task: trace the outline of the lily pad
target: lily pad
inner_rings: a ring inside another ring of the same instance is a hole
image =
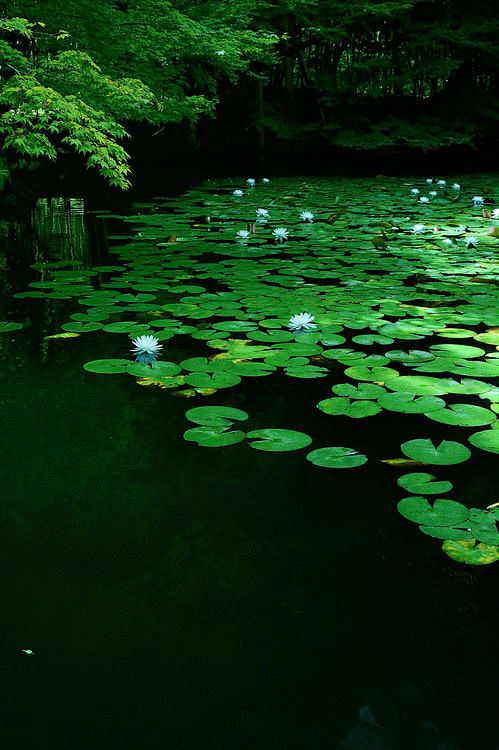
[[[499,547],[476,542],[475,538],[470,540],[460,541],[447,540],[443,542],[442,549],[452,559],[466,564],[475,565],[484,565],[499,561]]]
[[[299,450],[307,446],[312,442],[312,438],[304,433],[297,431],[285,429],[271,428],[257,430],[247,433],[247,438],[253,441],[250,446],[259,450],[273,452],[279,452]]]
[[[407,473],[397,479],[397,484],[408,491],[418,495],[427,495],[440,494],[448,492],[452,489],[452,483],[448,481],[435,481],[435,476],[423,472]]]
[[[105,359],[103,360],[96,360],[88,362],[83,365],[84,369],[90,372],[102,374],[118,374],[127,372],[129,366],[133,364],[130,360],[120,359]]]
[[[408,441],[402,444],[401,448],[404,455],[414,460],[429,464],[442,465],[454,465],[468,460],[471,455],[470,450],[465,446],[457,442],[444,440],[436,447],[431,439],[424,439],[420,438]]]
[[[306,455],[306,459],[315,465],[320,467],[340,469],[347,468],[354,468],[363,465],[368,461],[367,457],[363,454],[358,453],[355,449],[346,447],[338,446],[340,447],[327,447],[314,450]]]
[[[452,526],[463,524],[469,517],[469,509],[464,505],[456,501],[445,499],[440,499],[434,500],[433,508],[423,496],[412,496],[402,499],[397,505],[398,511],[407,519],[416,523],[431,526]]]

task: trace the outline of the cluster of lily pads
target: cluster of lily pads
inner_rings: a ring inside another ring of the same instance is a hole
[[[44,278],[19,295],[77,302],[85,310],[72,312],[57,337],[71,337],[94,332],[123,335],[123,358],[88,361],[84,368],[91,372],[131,374],[141,385],[172,389],[173,393],[199,399],[238,385],[243,378],[282,375],[292,378],[333,380],[317,404],[320,413],[337,418],[380,419],[383,412],[425,415],[427,434],[404,443],[399,465],[456,465],[470,459],[473,449],[499,454],[499,246],[490,221],[499,214],[493,185],[487,177],[474,179],[469,188],[437,181],[437,194],[424,209],[414,198],[425,181],[328,179],[256,181],[250,178],[245,192],[228,183],[210,181],[179,198],[138,206],[138,214],[119,218],[135,230],[118,237],[111,250],[120,264],[73,270],[65,263],[44,265]],[[301,432],[265,426],[247,433],[232,426],[247,419],[247,412],[222,406],[192,408],[186,415],[196,426],[185,432],[185,439],[203,447],[222,447],[247,440],[251,447],[275,452],[306,449],[313,439]],[[464,562],[491,561],[499,548],[492,533],[486,541],[471,521],[473,508],[457,524],[417,523],[428,528],[457,529],[444,538],[444,551],[451,555],[450,544],[456,545]],[[354,468],[368,460],[353,447],[327,446],[310,451],[305,458],[323,468]],[[198,354],[177,363],[158,359],[173,336],[188,336],[198,343]],[[465,432],[464,442],[444,441],[436,446],[430,436],[436,422]],[[403,486],[423,499],[436,485],[423,474]],[[241,243],[234,233],[243,222],[252,241]],[[277,229],[286,229],[286,242],[275,241]],[[495,512],[486,511],[495,524]],[[314,213],[303,210],[313,204]]]

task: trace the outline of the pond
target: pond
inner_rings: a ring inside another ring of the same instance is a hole
[[[499,447],[499,259],[493,221],[499,214],[499,183],[494,175],[465,175],[453,179],[313,178],[208,181],[177,197],[156,197],[116,212],[87,210],[81,198],[40,199],[27,218],[2,222],[0,281],[1,434],[4,629],[2,641],[3,726],[13,748],[236,748],[441,749],[498,746],[495,715],[497,702],[497,577],[499,554],[497,470]]]

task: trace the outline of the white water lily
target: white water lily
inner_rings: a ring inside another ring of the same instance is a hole
[[[484,198],[480,196],[474,196],[472,199],[474,206],[478,206],[483,204],[484,202]]]
[[[453,241],[449,238],[445,238],[441,241],[445,244],[448,245],[452,245],[453,243]]]
[[[428,178],[427,180],[426,178],[426,183],[430,184],[433,183],[433,179],[432,178]]]
[[[311,321],[315,320],[315,316],[309,314],[309,313],[304,312],[293,316],[289,319],[288,326],[291,330],[297,331],[301,329],[309,330],[310,329],[316,328],[316,324]]]
[[[420,192],[420,190],[416,188],[412,188],[410,192],[415,195],[418,195]]]
[[[262,208],[258,208],[256,211],[257,217],[262,218],[267,218],[269,215],[269,211],[266,209]]]
[[[311,223],[313,222],[314,215],[312,212],[308,211],[305,211],[301,212],[300,217],[303,221],[307,221]]]
[[[432,196],[436,196],[438,194],[437,191],[430,191],[429,195]]]
[[[499,218],[499,208],[495,208],[497,209],[493,209],[492,214],[491,214],[493,218]]]
[[[246,230],[240,230],[236,233],[236,237],[237,237],[241,239],[245,239],[250,236],[250,232]]]
[[[248,186],[253,187],[255,186],[256,182],[257,181],[253,178],[248,178],[246,181],[248,185]]]
[[[428,197],[424,196],[423,196],[419,198],[419,201],[422,203],[428,203],[430,202]]]
[[[462,224],[457,227],[457,232],[461,233],[466,231],[467,229],[468,228],[464,225]]]
[[[142,335],[133,340],[132,342],[135,348],[131,350],[132,352],[139,353],[155,354],[162,349],[162,345],[157,338],[151,335]]]
[[[222,56],[226,54],[225,51],[226,50],[218,50],[216,53],[217,55]]]
[[[412,233],[417,234],[419,234],[425,231],[425,225],[420,223],[418,223],[412,226]]]
[[[467,246],[468,247],[476,247],[478,244],[478,238],[474,236],[471,236],[464,239]]]
[[[276,242],[282,242],[288,239],[288,234],[289,234],[287,229],[283,227],[279,227],[275,229],[274,229],[272,233],[274,237]]]
[[[438,180],[437,183],[437,185],[441,186],[445,186],[446,185],[446,181],[444,180]]]
[[[233,191],[233,195],[239,197],[244,195],[244,191],[239,189],[237,189]]]
[[[452,188],[452,189],[456,190],[460,190],[461,187],[459,183],[453,183]]]
[[[262,182],[266,184],[270,182],[269,178],[264,178],[266,177],[262,178]]]

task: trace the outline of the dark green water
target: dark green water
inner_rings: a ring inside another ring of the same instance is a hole
[[[46,340],[68,317],[68,303],[46,299],[19,300],[11,296],[41,276],[30,269],[30,263],[69,257],[87,266],[116,262],[106,235],[127,233],[121,222],[84,215],[76,204],[42,206],[26,222],[3,223],[2,319],[25,321],[24,330],[1,336],[0,446],[3,595],[2,637],[0,642],[4,747],[34,749],[79,748],[335,748],[351,731],[349,748],[498,748],[496,710],[499,697],[497,567],[472,568],[458,565],[396,512],[395,469],[376,460],[353,472],[322,471],[291,453],[278,455],[251,450],[245,443],[212,450],[184,442],[185,412],[194,403],[157,388],[139,388],[133,378],[100,376],[83,370],[83,363],[101,356],[124,356],[105,347],[101,331],[68,340]],[[272,424],[313,434],[320,444],[355,445],[358,450],[383,457],[399,455],[401,442],[407,437],[406,416],[391,413],[367,427],[345,417],[332,419],[309,408],[324,394],[321,380],[296,380],[275,372],[270,378],[245,378],[237,388],[224,391],[223,403],[250,411],[250,429]],[[496,456],[483,453],[471,464],[451,468],[465,498],[496,493]],[[177,336],[168,342],[168,358],[177,362],[194,353],[192,340]],[[358,710],[368,704],[380,727],[357,719]],[[410,436],[424,419],[413,414]]]

